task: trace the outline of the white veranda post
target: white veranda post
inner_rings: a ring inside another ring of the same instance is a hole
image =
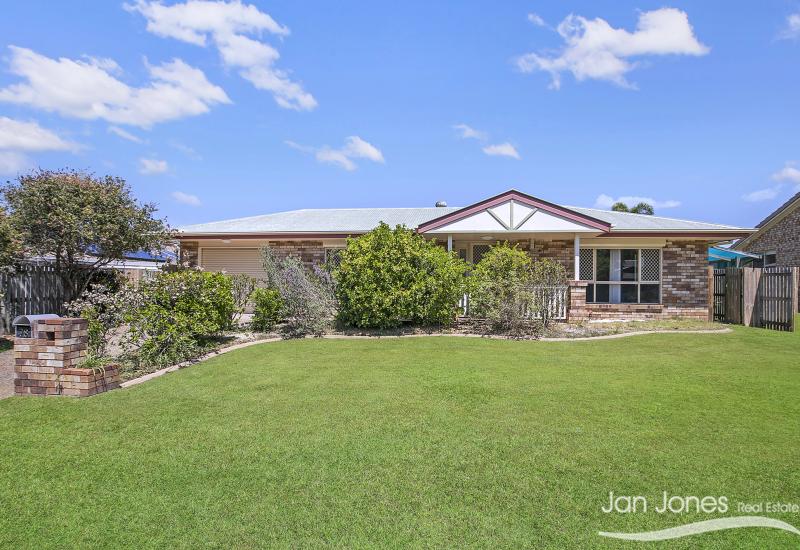
[[[580,280],[580,236],[577,234],[575,234],[574,241],[574,280]]]
[[[447,237],[447,248],[448,252],[453,250],[453,239],[452,234],[448,234]]]

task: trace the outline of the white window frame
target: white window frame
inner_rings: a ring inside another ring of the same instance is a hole
[[[638,305],[663,305],[663,249],[656,247],[621,247],[600,246],[590,248],[592,251],[592,270],[593,278],[586,281],[594,286],[593,296],[596,300],[597,292],[597,285],[637,285],[637,302],[633,303],[629,302],[621,302],[617,304],[613,302],[603,302],[591,301],[586,303],[593,304]],[[637,268],[636,281],[597,281],[597,249],[612,250],[637,250]],[[642,267],[642,250],[659,250],[659,275],[658,281],[642,281]],[[659,290],[658,302],[641,303],[641,284],[659,284]]]

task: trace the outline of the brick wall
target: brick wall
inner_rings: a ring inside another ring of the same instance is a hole
[[[761,231],[755,235],[752,241],[747,244],[745,251],[755,253],[776,252],[776,261],[778,266],[800,266],[800,206],[767,230]]]
[[[531,252],[532,259],[547,258],[561,264],[565,269],[569,278],[574,278],[574,242],[571,240],[560,240],[546,241],[534,240]]]
[[[325,260],[325,254],[322,241],[311,241],[302,240],[298,241],[269,241],[268,246],[275,252],[276,256],[281,257],[293,256],[299,259],[305,265],[309,267],[314,264],[322,264]]]
[[[16,395],[51,395],[88,396],[119,387],[120,380],[117,366],[109,366],[103,371],[77,367],[86,356],[88,342],[87,321],[83,319],[69,318],[39,320],[32,338],[15,338],[14,352],[15,362],[15,372],[14,383]]]

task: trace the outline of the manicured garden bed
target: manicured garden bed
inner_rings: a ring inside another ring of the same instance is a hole
[[[596,532],[659,529],[717,515],[603,514],[609,492],[658,498],[663,490],[682,495],[726,495],[730,501],[800,502],[800,361],[800,335],[736,327],[731,334],[665,334],[586,342],[536,342],[444,337],[392,339],[282,341],[241,349],[147,383],[82,400],[15,398],[0,401],[0,547],[134,547],[399,546],[618,547],[620,543],[599,537]],[[669,547],[797,547],[798,536],[772,529],[741,529],[674,540]],[[799,526],[800,514],[765,514]]]

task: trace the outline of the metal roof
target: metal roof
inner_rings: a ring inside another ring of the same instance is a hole
[[[356,233],[370,231],[382,221],[392,226],[400,224],[413,228],[444,215],[459,211],[461,207],[423,207],[419,208],[355,208],[333,209],[303,209],[221,221],[190,225],[179,228],[182,232],[194,234],[299,233]],[[618,212],[589,208],[564,206],[579,213],[610,223],[613,231],[715,231],[738,230],[738,227],[639,214]]]

